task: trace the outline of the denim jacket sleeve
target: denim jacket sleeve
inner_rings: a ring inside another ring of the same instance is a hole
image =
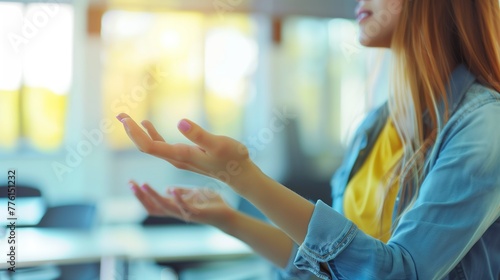
[[[311,278],[312,275],[310,271],[306,270],[301,270],[297,268],[294,264],[294,260],[296,255],[298,251],[298,247],[296,243],[294,243],[293,246],[291,254],[286,267],[283,269],[278,270],[278,279],[295,280],[302,280]]]
[[[500,117],[500,96],[479,86],[473,86],[466,98],[465,105],[455,112],[436,141],[434,152],[430,156],[430,164],[426,177],[421,185],[415,204],[402,217],[387,244],[365,234],[341,214],[322,202],[318,201],[310,221],[305,240],[298,250],[294,263],[297,268],[310,271],[322,279],[441,279],[446,277],[471,250],[487,231],[500,229],[491,226],[500,217],[500,135],[498,124]],[[498,271],[492,273],[487,269],[474,269],[478,274],[476,279],[493,279]],[[496,266],[488,263],[487,256],[476,254],[473,260],[476,266]],[[321,268],[321,263],[327,264],[328,272]]]

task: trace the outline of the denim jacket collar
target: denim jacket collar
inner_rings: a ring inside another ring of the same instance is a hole
[[[465,94],[472,85],[476,80],[475,75],[470,72],[464,64],[459,64],[452,72],[449,83],[447,86],[448,112],[448,119],[457,108],[460,102],[463,98]],[[432,126],[430,115],[427,109],[424,113],[423,118],[424,123],[428,126]],[[438,105],[438,110],[442,120],[443,119],[444,109],[444,102],[441,100]]]

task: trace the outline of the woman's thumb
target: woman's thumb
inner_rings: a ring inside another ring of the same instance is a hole
[[[186,119],[182,119],[178,124],[178,128],[181,133],[187,138],[194,143],[206,150],[211,150],[217,143],[216,136],[206,131],[198,125],[191,121]]]

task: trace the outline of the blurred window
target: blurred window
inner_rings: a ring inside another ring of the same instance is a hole
[[[37,3],[25,4],[9,2],[0,2],[0,78],[0,152],[14,152],[24,147],[20,143],[26,142],[29,147],[37,151],[47,152],[57,150],[63,142],[67,101],[70,90],[72,79],[73,21],[73,9],[71,5],[58,3]]]
[[[339,152],[339,148],[346,146],[350,134],[360,121],[367,110],[380,103],[379,99],[384,99],[378,91],[374,97],[375,88],[371,80],[374,70],[384,61],[372,62],[379,59],[382,54],[380,50],[372,50],[361,46],[357,40],[358,26],[354,20],[338,19],[294,17],[283,21],[283,48],[286,76],[285,95],[280,102],[284,102],[291,105],[299,113],[298,122],[301,147],[305,154],[311,156],[331,155]],[[376,80],[385,78],[378,75]]]
[[[229,135],[236,138],[242,138],[242,125],[245,106],[253,91],[252,82],[258,63],[257,59],[258,53],[255,23],[251,16],[238,14],[226,15],[223,19],[194,12],[152,12],[112,10],[105,13],[102,22],[102,36],[104,47],[103,91],[105,117],[112,117],[121,112],[129,113],[138,120],[149,119],[154,122],[159,131],[168,135],[168,141],[179,142],[186,141],[177,131],[175,123],[185,116],[206,126],[213,133]],[[115,130],[109,136],[109,145],[116,149],[130,148],[132,144],[121,130]]]
[[[176,130],[175,123],[184,116],[202,124],[214,133],[229,135],[239,139],[244,138],[244,127],[253,121],[252,116],[269,114],[269,106],[252,107],[252,112],[245,114],[249,99],[258,95],[274,102],[273,107],[285,104],[298,113],[297,120],[301,151],[296,151],[310,157],[341,156],[349,136],[367,111],[384,100],[387,93],[384,83],[387,72],[376,71],[382,64],[381,51],[362,47],[357,40],[358,26],[354,20],[307,17],[287,17],[280,21],[280,42],[258,41],[258,32],[266,32],[256,16],[249,14],[225,13],[223,17],[199,12],[149,11],[135,11],[115,9],[105,12],[102,23],[102,35],[104,47],[104,93],[105,115],[110,118],[121,112],[129,113],[138,120],[150,119],[157,125],[159,130],[168,135],[169,141],[178,142],[187,141]],[[271,66],[274,71],[268,81],[281,92],[266,93],[263,85],[256,82],[255,77],[258,71],[269,72],[264,68],[265,63],[259,63],[259,51],[268,50],[266,44],[278,43],[271,55],[281,57],[279,67]],[[133,145],[120,129],[110,134],[109,143],[114,149],[128,149]]]

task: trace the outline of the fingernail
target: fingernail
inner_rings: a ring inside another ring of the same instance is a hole
[[[185,120],[181,120],[178,124],[178,128],[183,132],[188,132],[191,128],[191,124]]]
[[[146,185],[142,185],[141,188],[143,191],[147,191]]]
[[[137,191],[137,190],[133,184],[130,184],[130,188],[135,194]]]
[[[125,119],[130,117],[128,115],[124,113],[121,113],[116,116],[116,117],[119,121],[123,122],[124,118]]]
[[[122,123],[124,127],[124,128],[128,130],[129,126],[128,128],[128,125],[126,121],[126,118],[120,120]]]

